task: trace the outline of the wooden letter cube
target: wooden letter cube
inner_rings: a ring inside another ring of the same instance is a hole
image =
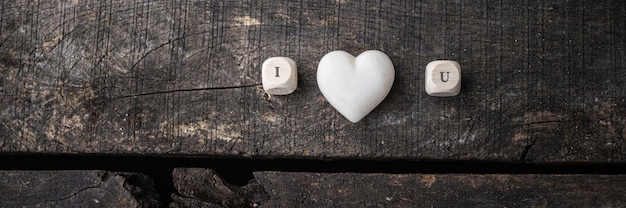
[[[455,96],[459,94],[461,87],[461,72],[460,65],[456,61],[444,60],[439,60],[431,62],[426,66],[425,87],[427,94],[431,96],[442,97]]]
[[[263,88],[268,94],[275,95],[284,95],[289,94],[295,91],[297,87],[297,70],[295,61],[289,58],[285,57],[273,57],[266,60],[262,65],[262,80]]]

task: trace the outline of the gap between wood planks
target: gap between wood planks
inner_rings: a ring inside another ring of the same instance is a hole
[[[114,172],[133,172],[142,173],[149,176],[154,180],[157,190],[163,199],[164,204],[171,202],[170,195],[177,192],[173,183],[172,172],[174,168],[207,168],[216,171],[226,182],[239,186],[243,186],[253,179],[253,172],[264,171],[334,173],[350,172],[355,173],[423,174],[588,174],[609,175],[626,174],[626,164],[620,163],[560,163],[548,164],[516,163],[473,161],[418,161],[396,160],[359,160],[355,159],[341,160],[287,159],[260,159],[226,158],[175,157],[149,156],[123,156],[101,155],[41,155],[1,154],[0,159],[2,165],[0,170],[102,170]]]

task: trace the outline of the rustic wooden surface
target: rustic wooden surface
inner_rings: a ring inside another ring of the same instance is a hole
[[[139,1],[15,0],[0,3],[0,152],[4,154],[23,153],[94,153],[98,154],[308,158],[414,159],[555,162],[626,162],[626,95],[626,3],[622,1],[327,1]],[[318,61],[325,53],[340,49],[356,54],[369,49],[381,50],[391,57],[396,69],[396,80],[386,100],[361,122],[352,125],[329,105],[316,87],[315,73]],[[289,96],[266,96],[260,85],[260,63],[271,56],[289,56],[298,63],[299,89]],[[428,97],[424,91],[424,66],[435,59],[452,59],[461,63],[463,79],[461,95],[449,98]]]
[[[154,188],[154,183],[145,175],[134,173],[116,173],[92,170],[77,170],[75,171],[0,171],[0,207],[147,207],[159,207],[161,203],[160,198]]]
[[[619,175],[495,175],[436,174],[432,175],[424,174],[402,174],[398,175],[388,174],[330,173],[296,173],[274,172],[257,172],[254,176],[270,195],[270,199],[262,204],[262,207],[622,207],[626,206],[624,199],[626,192],[626,177]]]

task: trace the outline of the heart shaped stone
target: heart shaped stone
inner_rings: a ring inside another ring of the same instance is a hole
[[[333,107],[351,122],[356,123],[362,119],[384,100],[391,88],[395,77],[395,73],[393,64],[389,57],[382,52],[377,50],[368,50],[356,57],[344,51],[334,51],[327,54],[320,60],[317,72],[317,78],[318,86],[323,95]]]

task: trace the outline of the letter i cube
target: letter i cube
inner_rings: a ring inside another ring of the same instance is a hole
[[[295,61],[289,58],[285,57],[273,57],[266,60],[262,65],[262,80],[263,88],[268,94],[275,95],[284,95],[289,94],[295,91],[297,87],[297,70]]]

